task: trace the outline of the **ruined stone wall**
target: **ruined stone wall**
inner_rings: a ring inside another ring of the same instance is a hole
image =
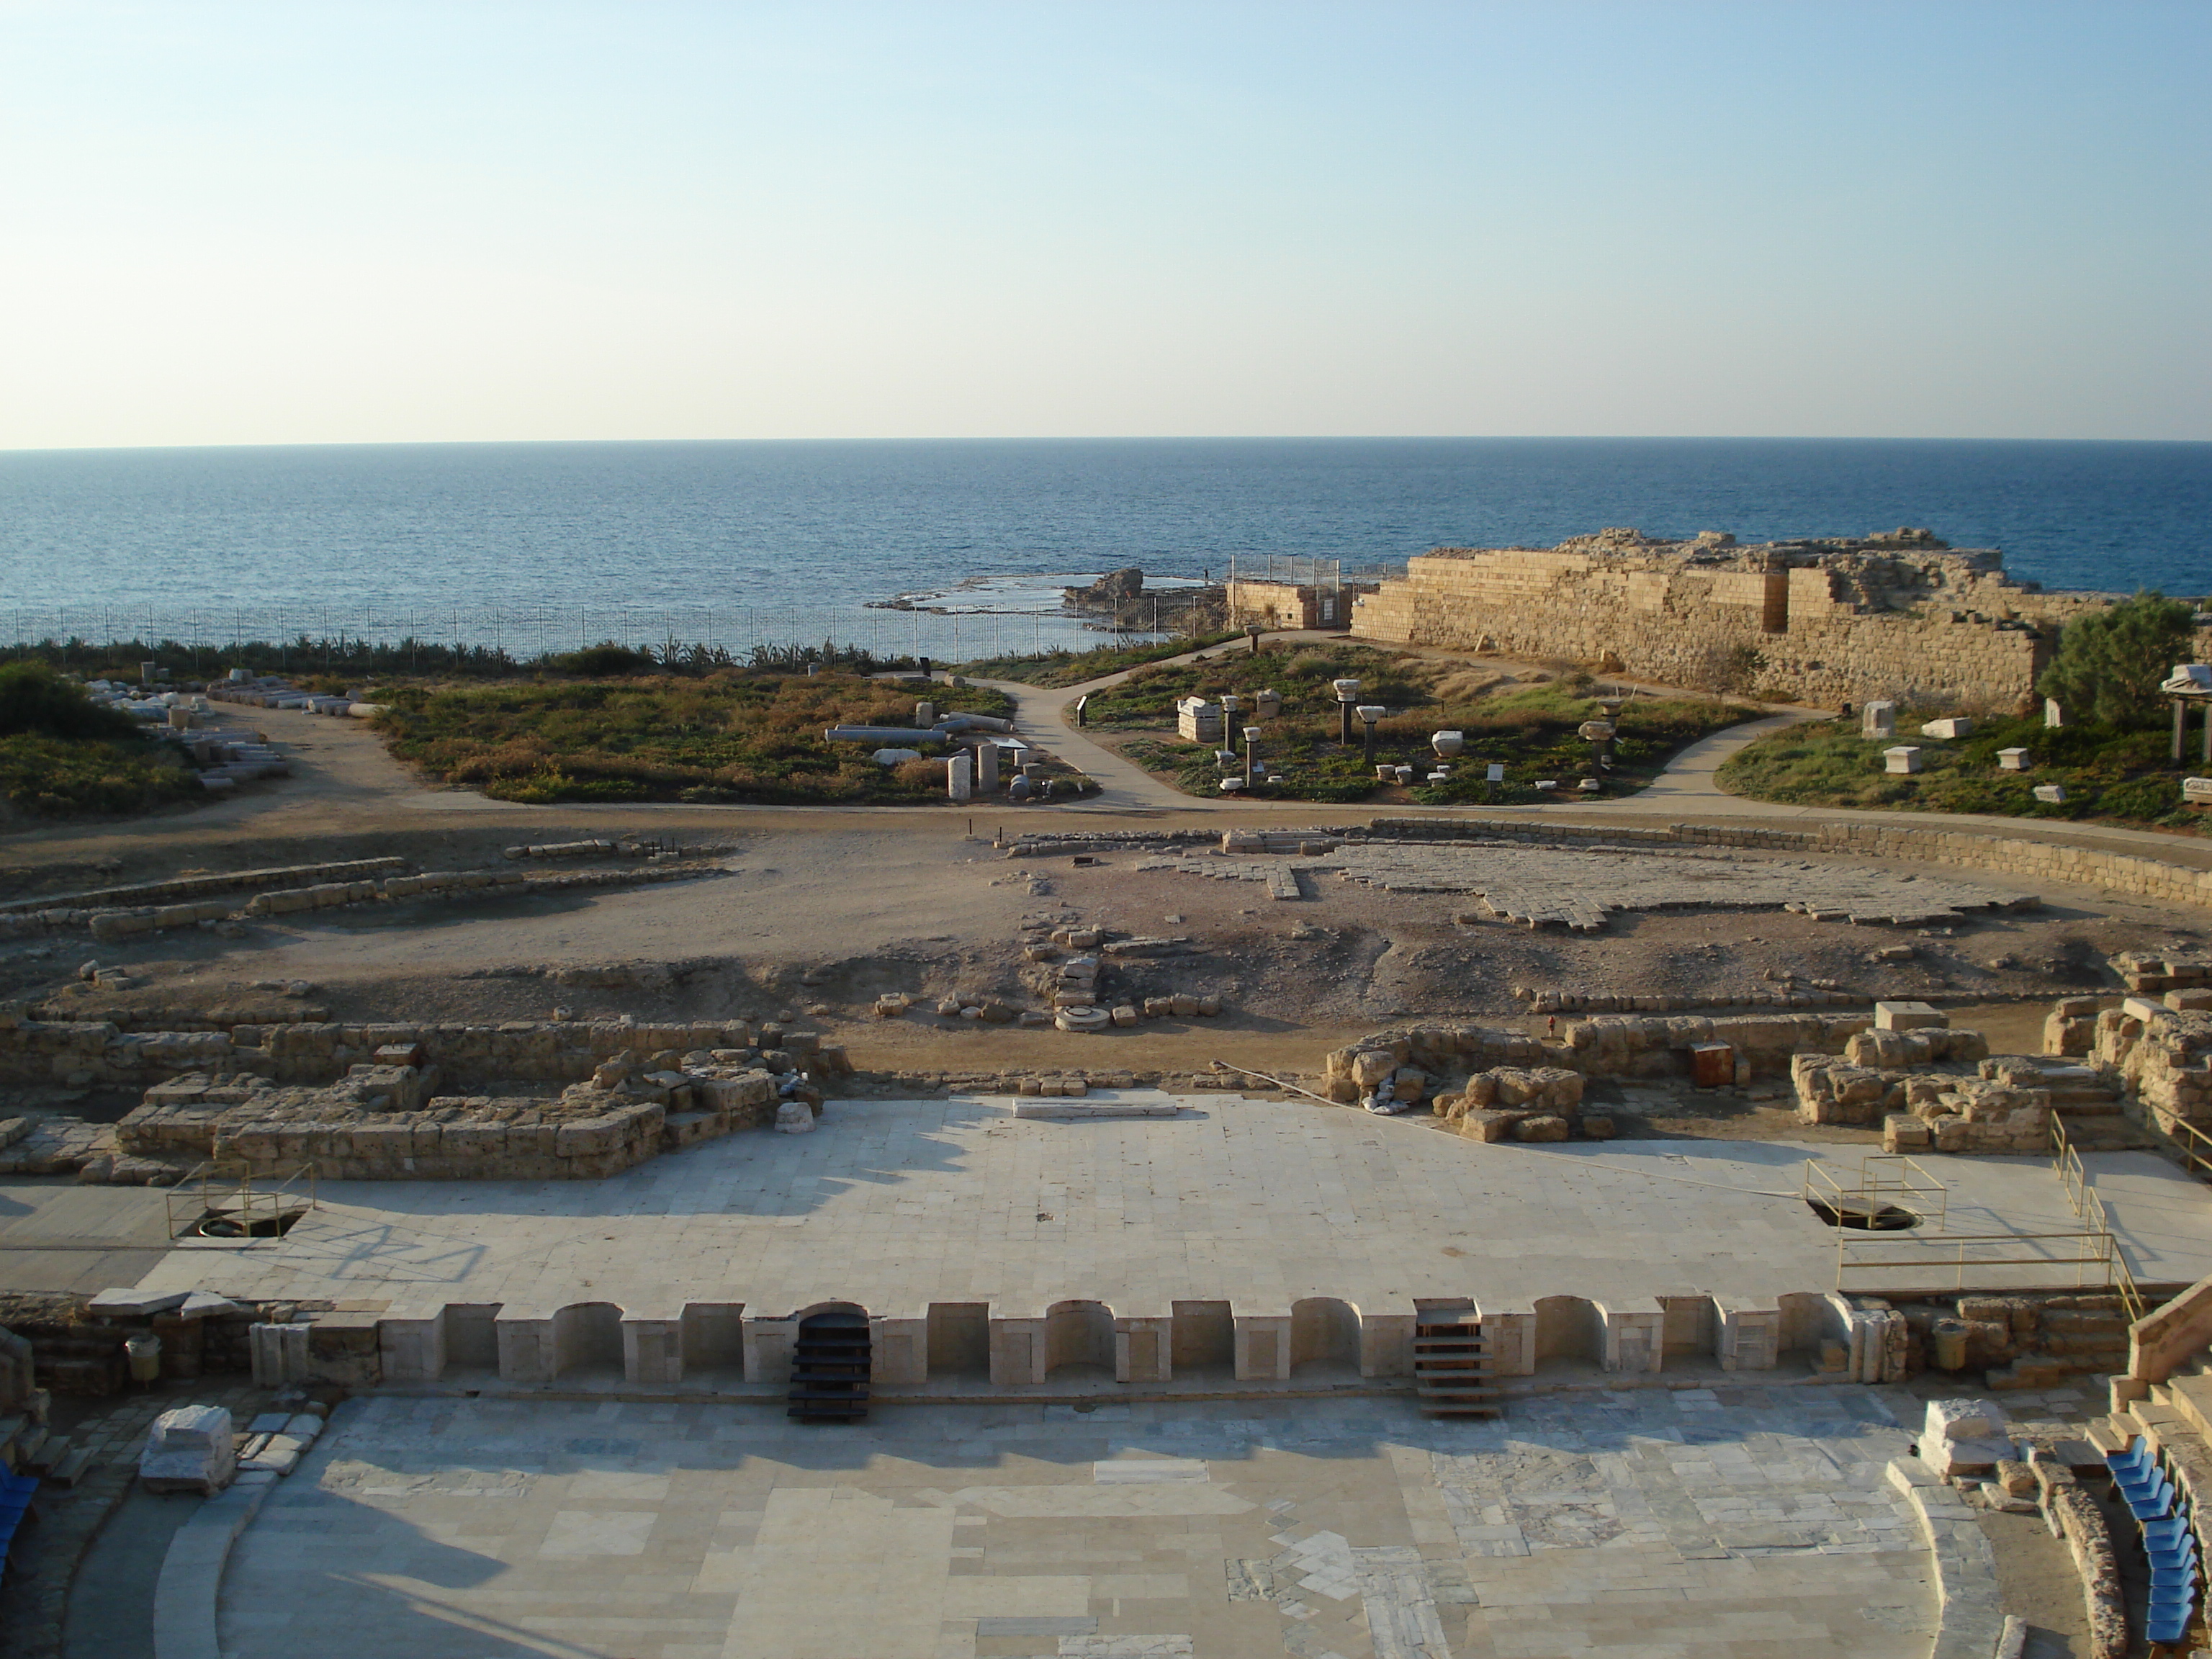
[[[1352,632],[1361,639],[1582,662],[1629,677],[1676,684],[1763,691],[1826,705],[1884,697],[1921,707],[2024,708],[2033,702],[2033,681],[2048,663],[2057,623],[2111,602],[2109,594],[2047,593],[2004,576],[1996,552],[1904,550],[1852,544],[1779,544],[1736,550],[1720,538],[1687,544],[1653,542],[1626,531],[1570,541],[1555,549],[1441,549],[1408,561],[1408,574],[1354,604]]]
[[[659,1052],[745,1048],[757,1039],[796,1055],[811,1054],[819,1044],[819,1034],[730,1021],[643,1024],[623,1022],[510,1022],[496,1025],[309,1023],[235,1026],[226,1031],[124,1031],[110,1022],[40,1022],[0,1013],[0,1083],[146,1085],[189,1071],[251,1072],[285,1085],[312,1085],[334,1082],[381,1048],[417,1046],[448,1083],[574,1082],[587,1079],[604,1060],[623,1056],[640,1060]]]
[[[2154,1127],[2171,1134],[2179,1121],[2212,1129],[2212,1011],[2174,1009],[2141,997],[2130,997],[2119,1008],[2103,1010],[2095,1016],[2093,1054],[2096,1061],[2117,1073]]]
[[[1255,581],[1240,578],[1230,583],[1226,590],[1229,623],[1234,627],[1254,622],[1271,629],[1347,629],[1351,624],[1353,604],[1362,595],[1376,592],[1377,583],[1346,583],[1337,588],[1268,581]]]

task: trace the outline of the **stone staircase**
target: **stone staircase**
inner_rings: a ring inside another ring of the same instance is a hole
[[[1500,1414],[1500,1399],[1493,1381],[1480,1320],[1470,1310],[1425,1310],[1418,1316],[1413,1339],[1413,1370],[1419,1408],[1428,1417],[1490,1417]]]
[[[2124,1096],[2120,1085],[2101,1069],[2058,1056],[2021,1057],[2033,1066],[2034,1076],[2026,1075],[2026,1066],[2007,1057],[2012,1069],[2007,1081],[2049,1091],[2053,1109],[2063,1126],[2069,1143],[2080,1152],[2154,1148],[2157,1140],[2126,1114]]]
[[[2103,1417],[2090,1420],[2089,1439],[2102,1452],[2122,1450],[2140,1436],[2159,1456],[2196,1517],[2200,1537],[2212,1530],[2212,1355],[2198,1355],[2162,1382],[2148,1384],[2148,1395]]]

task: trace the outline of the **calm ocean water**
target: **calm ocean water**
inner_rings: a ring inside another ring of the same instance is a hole
[[[1747,539],[1926,525],[1955,545],[2002,547],[2013,572],[2057,586],[2212,591],[2212,443],[1435,439],[609,443],[15,453],[0,454],[0,632],[19,638],[143,629],[216,639],[339,626],[531,640],[532,626],[556,642],[624,629],[732,639],[837,636],[947,648],[943,617],[920,620],[861,607],[902,592],[939,592],[977,577],[1076,577],[1133,562],[1158,575],[1192,577],[1255,556],[1292,554],[1373,565],[1443,544],[1547,543],[1612,524],[1678,535],[1718,528]],[[1050,605],[1057,582],[995,584],[992,608],[1018,612]],[[1005,647],[1065,634],[1066,626],[1008,617],[994,622]],[[989,647],[984,618],[969,617],[964,648]]]

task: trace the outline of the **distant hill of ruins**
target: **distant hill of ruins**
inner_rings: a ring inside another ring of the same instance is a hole
[[[1710,532],[1684,541],[1650,537],[1633,528],[1610,528],[1547,548],[1439,548],[1408,560],[1407,574],[1353,599],[1350,627],[1358,639],[1580,662],[1626,678],[1771,695],[1824,706],[1886,696],[1920,707],[2024,712],[2035,703],[2034,682],[2050,659],[2061,624],[2121,596],[2088,592],[2051,592],[2006,574],[1997,550],[1954,550],[1926,529],[1904,528],[1856,538],[1809,538],[1739,545],[1732,536]],[[2199,631],[2200,654],[2212,645],[2212,629]]]

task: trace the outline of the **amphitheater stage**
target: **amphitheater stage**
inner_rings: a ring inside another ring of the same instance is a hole
[[[1578,1346],[1616,1369],[1660,1369],[1668,1352],[1699,1352],[1756,1370],[1837,1334],[1838,1237],[1801,1196],[1810,1160],[1851,1187],[1867,1155],[1856,1146],[1717,1140],[1485,1146],[1403,1117],[1212,1095],[1179,1099],[1177,1115],[1065,1121],[1018,1119],[1008,1098],[833,1103],[814,1134],[746,1133],[703,1144],[592,1183],[332,1182],[289,1236],[242,1248],[176,1247],[138,1282],[144,1292],[204,1290],[257,1302],[333,1302],[378,1323],[386,1381],[489,1366],[523,1382],[620,1354],[633,1381],[738,1369],[764,1382],[787,1370],[791,1321],[831,1304],[865,1310],[878,1323],[879,1380],[906,1382],[985,1367],[998,1382],[1036,1384],[1060,1364],[1110,1364],[1127,1380],[1165,1380],[1177,1364],[1231,1362],[1238,1376],[1285,1378],[1303,1358],[1356,1359],[1367,1375],[1395,1375],[1419,1306],[1446,1304],[1526,1321],[1522,1352],[1501,1355],[1508,1374]],[[1852,1291],[2065,1289],[2081,1283],[2078,1216],[2043,1159],[1954,1157],[1920,1165],[1944,1184],[1940,1215],[1911,1232],[1847,1236],[1853,1255],[1925,1264],[1850,1283]],[[2185,1284],[2212,1272],[2212,1196],[2152,1154],[2112,1152],[2085,1160],[2128,1265],[2144,1285]],[[1969,1247],[1963,1283],[1952,1241],[1966,1236],[2014,1241]],[[1971,1266],[1989,1255],[2051,1257],[2052,1265]]]

